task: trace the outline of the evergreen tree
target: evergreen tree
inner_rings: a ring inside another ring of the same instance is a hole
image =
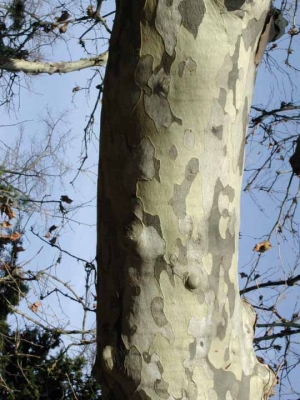
[[[30,289],[22,276],[22,271],[17,262],[19,252],[22,242],[21,237],[15,240],[11,240],[21,235],[15,229],[3,229],[10,224],[9,220],[1,222],[2,230],[6,231],[0,234],[0,400],[57,400],[62,399],[95,400],[100,398],[100,388],[97,382],[85,372],[87,360],[81,356],[71,358],[61,350],[61,344],[60,335],[50,329],[46,331],[37,327],[27,327],[23,330],[17,330],[9,325],[8,318],[12,311],[11,307],[17,306]],[[3,215],[5,207],[12,207],[2,196],[1,205]],[[12,212],[12,208],[6,209],[7,212]]]

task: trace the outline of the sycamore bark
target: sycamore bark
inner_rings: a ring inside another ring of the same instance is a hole
[[[257,360],[253,350],[255,314],[250,305],[240,299],[237,275],[241,184],[243,168],[245,136],[256,71],[255,54],[270,4],[270,0],[138,0],[119,0],[109,52],[103,103],[99,170],[98,227],[98,353],[96,370],[102,386],[104,399],[129,399],[250,400],[268,399],[276,378],[270,368]]]

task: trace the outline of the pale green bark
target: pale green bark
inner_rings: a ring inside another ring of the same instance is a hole
[[[98,247],[99,278],[98,287],[98,375],[103,387],[104,399],[130,399],[255,400],[267,398],[273,389],[274,375],[268,367],[258,362],[253,350],[255,315],[251,307],[240,299],[237,278],[240,194],[243,165],[245,136],[256,71],[255,54],[270,2],[266,0],[249,1],[157,0],[126,0],[117,2],[117,11],[105,81],[101,133],[101,147],[99,184]]]

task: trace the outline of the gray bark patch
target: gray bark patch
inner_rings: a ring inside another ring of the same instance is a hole
[[[159,167],[160,165],[155,158],[155,148],[152,142],[148,137],[144,137],[140,142],[138,146],[132,147],[132,157],[128,159],[128,163],[124,170],[124,182],[130,181],[138,176],[138,180],[151,180],[155,177],[159,179]]]
[[[232,11],[239,10],[246,2],[246,0],[225,0],[224,3],[224,4],[228,11]]]
[[[181,15],[182,19],[182,24],[196,39],[198,32],[198,30],[203,18],[206,11],[205,5],[203,0],[183,0],[179,5],[178,9]]]
[[[163,380],[156,380],[154,384],[154,389],[158,396],[162,399],[169,399],[170,397],[170,396],[168,392],[168,388],[169,384],[162,379]]]
[[[176,159],[178,156],[178,151],[175,145],[172,145],[169,151],[169,156],[172,160],[176,160]]]
[[[171,109],[170,104],[167,98],[169,92],[170,82],[170,75],[165,72],[162,67],[157,73],[153,73],[148,82],[149,87],[151,88],[152,93],[149,97],[145,92],[144,96],[144,100],[145,110],[149,117],[154,121],[157,132],[163,127],[168,128],[172,122],[177,122],[180,126],[182,123],[182,121],[174,115]]]
[[[128,355],[125,357],[124,366],[125,369],[127,373],[127,375],[132,381],[132,387],[131,391],[134,392],[140,384],[141,380],[142,358],[141,354],[135,346],[132,346],[129,351]]]
[[[190,343],[189,346],[190,360],[193,360],[195,358],[196,354],[197,342],[196,338],[194,338],[193,342]]]
[[[236,83],[239,78],[238,59],[239,61],[240,53],[240,41],[241,37],[238,38],[235,48],[235,51],[232,57],[232,65],[233,65],[232,69],[229,74],[228,79],[228,88],[233,91],[233,103],[236,108]]]
[[[190,190],[191,185],[199,172],[199,160],[193,157],[188,163],[185,172],[185,178],[181,185],[174,184],[174,193],[172,198],[169,203],[172,205],[174,213],[179,219],[183,219],[186,214],[186,198]]]
[[[178,6],[181,0],[175,0],[171,1],[167,0],[159,0],[157,10],[155,24],[157,30],[163,39],[166,51],[169,55],[173,55],[177,42],[177,38],[180,28],[182,18],[178,9]]]
[[[192,150],[194,148],[195,140],[195,136],[194,132],[190,129],[186,129],[184,133],[184,145],[190,150]]]
[[[161,227],[160,219],[158,215],[152,215],[148,213],[144,212],[143,215],[143,222],[147,227],[150,226],[154,227],[155,229],[161,237],[163,237]]]
[[[190,381],[192,382],[189,382],[188,387],[186,392],[187,398],[189,400],[197,400],[198,398],[198,390],[196,385],[194,381]]]
[[[197,69],[197,65],[195,61],[190,57],[189,57],[184,61],[179,62],[178,67],[178,73],[179,77],[182,77],[184,73],[185,69],[186,69],[190,72],[195,72]]]
[[[151,95],[152,91],[150,87],[148,85],[148,81],[150,78],[152,74],[153,62],[153,57],[150,55],[146,55],[140,59],[135,72],[135,80],[138,86],[143,89],[145,93],[149,96]]]
[[[168,324],[168,322],[165,315],[163,310],[164,306],[164,302],[162,298],[160,297],[155,297],[152,302],[151,305],[151,312],[154,320],[157,326],[162,327]]]

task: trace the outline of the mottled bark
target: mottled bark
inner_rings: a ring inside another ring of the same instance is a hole
[[[47,74],[51,75],[56,74],[63,74],[78,71],[80,70],[97,66],[103,66],[106,64],[108,53],[106,52],[102,54],[94,57],[93,57],[70,62],[53,62],[49,63],[37,61],[29,61],[22,59],[16,59],[5,57],[0,55],[0,70],[3,70],[11,72],[23,72],[26,74],[30,75]]]
[[[252,346],[256,313],[239,296],[237,270],[240,197],[245,137],[256,71],[255,54],[268,9],[270,1],[172,0],[119,0],[106,73],[102,116],[99,176],[98,253],[99,272],[98,285],[98,346],[97,373],[102,385],[104,399],[163,399],[254,400],[265,399],[270,395],[274,381],[274,372],[257,360]]]

